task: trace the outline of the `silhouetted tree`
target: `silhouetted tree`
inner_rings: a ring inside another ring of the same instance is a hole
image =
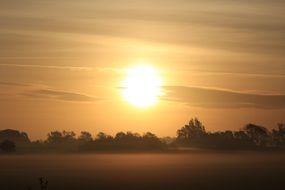
[[[0,133],[0,142],[1,142],[5,140],[9,140],[14,142],[18,144],[29,143],[30,143],[30,140],[27,134],[27,133],[24,132],[20,132],[16,130],[8,129],[4,129],[6,130],[1,130]]]
[[[241,141],[250,141],[250,139],[246,133],[244,132],[246,131],[238,131],[234,132],[234,137],[237,139]]]
[[[272,132],[272,136],[273,142],[275,146],[281,146],[281,147],[285,146],[285,123],[278,123],[277,128],[278,129],[273,129]]]
[[[235,131],[234,133],[234,137],[236,142],[236,146],[242,148],[253,148],[251,147],[255,146],[255,144],[246,133],[245,131],[241,130],[239,131]]]
[[[163,147],[163,143],[160,140],[155,134],[148,132],[146,133],[142,136],[142,140],[147,149],[158,149]]]
[[[47,142],[50,143],[68,143],[75,142],[76,140],[75,136],[77,135],[72,131],[65,131],[61,132],[57,131],[53,131],[49,133],[48,136]]]
[[[150,132],[145,133],[142,137],[143,139],[150,140],[159,140],[156,135]]]
[[[123,132],[118,132],[115,136],[116,141],[117,140],[121,140],[126,138],[126,134]]]
[[[132,150],[137,149],[141,149],[143,145],[141,140],[141,136],[139,134],[130,132],[124,133],[125,132],[120,132],[116,134],[114,139],[115,147],[118,149],[130,149]]]
[[[64,131],[62,132],[63,136],[64,142],[75,142],[76,140],[76,134],[72,131]]]
[[[204,126],[197,118],[193,118],[189,121],[188,125],[186,125],[177,131],[177,138],[178,142],[182,143],[191,144],[201,144],[207,134]]]
[[[61,132],[57,131],[53,131],[48,134],[47,142],[50,143],[58,143],[62,142],[62,136],[63,136]]]
[[[126,132],[128,133],[120,132],[115,135],[115,140],[119,141],[132,142],[138,141],[141,137],[138,133]]]
[[[14,142],[9,140],[7,140],[3,141],[0,145],[0,149],[4,152],[8,153],[11,152],[15,152],[16,148],[16,146]]]
[[[244,130],[246,134],[253,143],[258,146],[265,146],[269,139],[269,132],[265,127],[256,125],[254,124],[248,124],[244,127],[243,131]]]
[[[203,141],[206,142],[204,145],[205,146],[213,148],[217,148],[224,149],[234,148],[236,145],[236,141],[234,137],[234,133],[232,131],[226,130],[228,131],[217,132],[211,133],[209,132],[207,136],[203,137],[207,140]]]
[[[90,142],[94,139],[92,139],[92,135],[88,132],[84,131],[83,130],[78,138],[79,141],[84,143],[89,142]]]
[[[113,137],[102,132],[99,132],[97,135],[96,139],[94,140],[101,141],[112,140],[113,138]]]

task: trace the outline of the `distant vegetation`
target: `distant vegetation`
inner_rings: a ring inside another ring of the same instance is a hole
[[[73,131],[53,131],[49,133],[46,140],[42,141],[30,141],[27,134],[19,131],[9,129],[0,131],[0,148],[2,153],[19,152],[76,152],[81,151],[79,152],[130,151],[157,151],[178,150],[182,148],[221,149],[227,149],[231,150],[236,149],[240,150],[251,149],[272,149],[285,150],[285,124],[283,123],[278,124],[276,129],[268,130],[267,128],[253,124],[248,124],[238,131],[230,131],[210,132],[206,130],[204,125],[197,118],[193,118],[183,127],[177,130],[177,136],[174,138],[158,138],[155,134],[148,132],[142,135],[130,132],[119,132],[114,136],[108,135],[102,132],[98,133],[94,139],[89,132],[83,131],[78,137]]]
[[[281,148],[285,149],[285,124],[281,123],[277,125],[277,128],[270,131],[265,127],[253,124],[248,124],[238,131],[230,131],[230,130],[218,132],[207,132],[204,126],[197,118],[194,118],[189,121],[189,123],[177,131],[177,136],[175,142],[176,145],[183,146],[188,146],[204,148],[225,149],[251,149],[262,148],[260,149],[269,148],[275,148],[279,149]]]

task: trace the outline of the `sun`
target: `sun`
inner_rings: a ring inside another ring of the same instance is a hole
[[[126,70],[126,78],[123,80],[122,85],[122,93],[125,100],[135,106],[141,108],[145,108],[149,107],[153,105],[157,102],[159,97],[162,93],[161,92],[161,80],[159,76],[158,71],[151,66],[149,65],[144,64],[140,64],[130,68]]]

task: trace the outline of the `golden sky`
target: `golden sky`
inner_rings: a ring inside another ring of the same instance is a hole
[[[248,122],[252,122],[274,128],[277,122],[285,122],[285,2],[280,0],[245,0],[229,1],[203,0],[197,1],[187,0],[84,0],[80,1],[74,0],[1,0],[0,5],[0,129],[13,128],[28,132],[33,139],[42,138],[51,130],[73,130],[77,132],[87,130],[94,134],[100,131],[112,134],[118,131],[153,132],[160,136],[175,135],[177,129],[182,126],[192,117],[196,116],[201,119],[209,130],[238,129]],[[161,88],[164,93],[155,104],[147,108],[141,109],[123,100],[121,83],[126,79],[126,70],[144,61],[156,69],[162,82]]]

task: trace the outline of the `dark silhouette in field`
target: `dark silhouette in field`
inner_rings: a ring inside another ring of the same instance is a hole
[[[48,184],[48,180],[43,178],[44,177],[40,177],[39,179],[40,185],[41,190],[47,190]]]
[[[37,180],[39,180],[40,190],[47,190],[48,189],[48,185],[49,183],[47,179],[43,177],[41,177]],[[26,189],[31,190],[32,190],[32,189],[30,186]]]
[[[9,129],[0,131],[0,143],[5,144],[1,146],[2,152],[9,152],[9,143],[14,143],[17,147],[17,151],[22,152],[89,152],[120,151],[130,151],[134,152],[139,151],[157,151],[178,150],[182,147],[191,148],[212,149],[245,150],[268,149],[281,150],[285,150],[285,124],[279,123],[276,129],[270,130],[262,126],[252,124],[248,124],[238,131],[232,131],[228,130],[224,131],[212,132],[207,131],[204,125],[197,118],[193,118],[183,127],[177,130],[177,138],[158,138],[155,134],[148,132],[142,135],[131,132],[119,132],[113,136],[100,132],[94,139],[89,132],[84,131],[77,137],[73,131],[53,131],[49,133],[45,141],[30,141],[27,134],[25,133]]]

